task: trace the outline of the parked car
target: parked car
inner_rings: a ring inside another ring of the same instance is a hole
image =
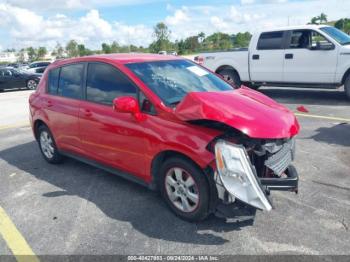
[[[45,61],[37,61],[32,63],[27,67],[26,71],[27,70],[28,72],[35,73],[40,73],[42,74],[45,70],[47,66],[51,64],[51,62]]]
[[[167,55],[167,51],[159,51],[158,54],[161,55]]]
[[[49,163],[60,163],[64,156],[71,157],[160,191],[169,207],[180,217],[192,221],[204,219],[210,213],[228,217],[239,200],[260,210],[271,210],[271,203],[267,196],[271,190],[288,190],[296,192],[298,188],[298,174],[291,164],[295,150],[295,136],[299,130],[299,124],[293,113],[283,106],[262,94],[245,87],[236,89],[216,75],[191,61],[179,57],[144,54],[115,54],[69,59],[55,62],[45,71],[37,89],[29,98],[31,126],[43,156]]]
[[[10,67],[18,69],[24,69],[28,67],[30,65],[26,64],[22,63],[23,64],[19,63],[10,63],[12,64],[8,64],[7,67]]]
[[[40,80],[41,76],[40,74],[35,74],[29,73],[25,71],[12,68],[0,68],[0,92],[5,90],[6,89],[10,89],[21,88],[25,87],[28,89],[32,90],[36,89],[37,86]]]
[[[248,49],[237,49],[233,51],[225,52],[204,53],[197,57],[195,60],[211,70],[219,74],[232,83],[238,85],[242,83],[256,89],[261,85],[276,86],[322,88],[336,88],[344,85],[346,94],[350,99],[350,36],[333,27],[324,25],[303,25],[263,31],[253,35]]]

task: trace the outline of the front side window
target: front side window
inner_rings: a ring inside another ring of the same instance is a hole
[[[57,94],[57,90],[58,86],[59,76],[60,68],[58,68],[50,70],[48,78],[48,93],[53,95]]]
[[[221,91],[233,90],[233,87],[214,74],[191,62],[186,60],[171,60],[167,61],[158,61],[126,64],[127,67],[142,80],[166,105],[171,106],[175,105],[181,101],[185,95],[191,92],[198,92]]]
[[[283,45],[283,31],[277,31],[275,32],[270,32],[262,33],[259,38],[257,48],[259,50],[267,50],[278,49],[282,49]]]
[[[103,104],[110,105],[112,104],[114,99],[118,97],[125,96],[131,96],[136,98],[137,90],[135,86],[130,81],[126,76],[114,67],[110,65],[101,63],[90,63],[88,66],[87,75],[86,98],[89,102],[90,101]]]
[[[315,48],[317,47],[319,43],[330,43],[324,36],[315,31],[311,30],[294,30],[291,35],[290,43],[289,44],[289,48],[296,49],[308,49]]]
[[[83,77],[84,65],[82,64],[71,64],[73,65],[63,66],[61,69],[59,81],[58,91],[58,95],[70,98],[76,99],[80,99],[82,96],[82,81]]]

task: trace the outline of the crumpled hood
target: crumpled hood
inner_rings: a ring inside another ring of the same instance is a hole
[[[181,102],[177,106],[174,112],[179,119],[184,121],[197,120],[212,120],[224,123],[238,130],[252,138],[262,138],[269,139],[288,138],[296,135],[299,131],[299,124],[293,112],[266,96],[249,88],[243,87],[232,91],[218,92],[194,92],[187,94]]]

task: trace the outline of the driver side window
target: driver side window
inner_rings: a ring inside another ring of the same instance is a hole
[[[305,49],[316,48],[320,42],[325,42],[329,43],[329,41],[323,36],[317,32],[312,30],[294,30],[292,32],[290,41],[289,48],[294,49]]]

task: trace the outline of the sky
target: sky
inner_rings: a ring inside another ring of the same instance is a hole
[[[0,0],[0,49],[45,46],[51,50],[58,42],[64,46],[69,40],[73,39],[91,49],[100,49],[102,42],[110,43],[116,41],[122,45],[130,44],[148,46],[153,40],[153,27],[159,22],[165,22],[171,31],[171,40],[180,39],[203,32],[207,35],[218,31],[232,34],[244,31],[249,31],[253,34],[256,30],[279,26],[306,24],[311,18],[323,12],[327,14],[329,21],[350,16],[350,0],[218,0],[214,1],[204,0],[175,0],[171,1],[167,0]]]

